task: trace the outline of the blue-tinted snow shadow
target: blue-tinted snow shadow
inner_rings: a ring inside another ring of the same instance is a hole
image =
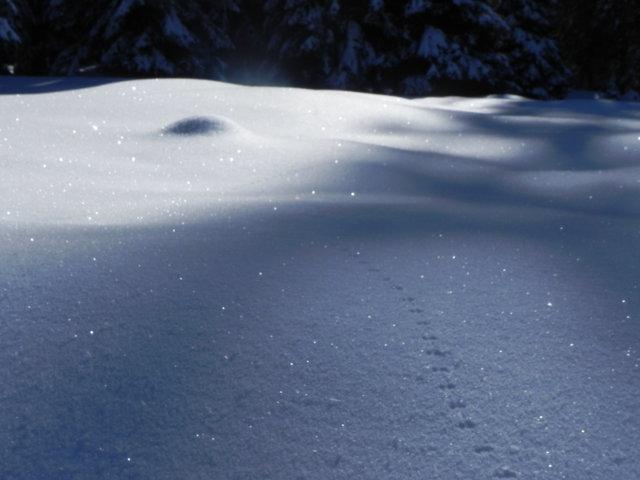
[[[397,197],[410,196],[427,199],[436,198],[448,201],[465,203],[475,208],[489,209],[505,207],[527,209],[541,208],[560,213],[593,214],[615,217],[637,218],[640,213],[640,184],[628,184],[621,187],[619,179],[625,179],[624,167],[594,167],[596,172],[618,171],[620,177],[614,176],[591,181],[587,184],[574,184],[569,177],[567,183],[551,186],[541,182],[530,184],[519,174],[551,173],[561,178],[563,174],[576,171],[567,166],[567,170],[542,168],[537,170],[532,165],[510,164],[498,165],[494,162],[441,153],[416,153],[388,147],[376,147],[378,153],[389,160],[376,163],[364,160],[347,167],[345,177],[350,179],[347,183],[354,189],[363,194]],[[344,194],[344,189],[332,193]]]
[[[416,152],[410,149],[367,145],[382,162],[372,162],[368,159],[356,160],[347,176],[354,179],[353,184],[359,190],[374,194],[378,192],[397,195],[440,196],[449,200],[467,202],[488,208],[504,206],[519,207],[544,207],[552,210],[578,213],[636,217],[640,214],[640,183],[629,182],[626,169],[639,167],[640,161],[632,152],[640,150],[640,146],[634,141],[638,130],[618,122],[625,119],[640,121],[640,105],[633,103],[602,101],[565,101],[545,102],[521,100],[495,106],[491,113],[455,111],[449,119],[451,132],[439,128],[435,133],[446,134],[461,141],[478,136],[489,144],[492,136],[499,142],[507,138],[523,149],[515,148],[512,160],[503,152],[500,161],[477,158],[471,153],[465,156],[439,151]],[[364,125],[365,132],[373,128],[379,131],[391,132],[400,137],[427,138],[433,133],[426,127],[383,121]],[[619,145],[611,144],[611,136],[627,134],[633,139]],[[554,118],[555,122],[539,122],[544,118]],[[534,146],[532,153],[526,150],[527,143]],[[418,111],[425,107],[416,106]]]
[[[295,323],[307,326],[293,311],[278,312],[275,291],[257,272],[283,271],[282,263],[303,263],[326,246],[337,249],[404,238],[428,241],[441,235],[469,244],[478,236],[510,238],[558,257],[580,258],[580,266],[634,308],[640,298],[637,282],[639,261],[636,190],[621,195],[610,185],[600,185],[602,191],[611,191],[611,199],[594,208],[585,200],[513,188],[507,181],[517,166],[480,165],[456,156],[427,156],[394,149],[378,149],[388,160],[375,166],[365,158],[355,162],[346,174],[356,191],[392,198],[406,196],[425,199],[416,205],[369,204],[359,200],[328,203],[282,205],[275,213],[271,206],[259,207],[242,217],[214,217],[206,210],[195,224],[140,227],[62,228],[28,234],[37,238],[29,257],[11,256],[4,259],[0,283],[2,323],[0,427],[0,476],[7,478],[225,478],[296,478],[304,465],[318,464],[316,470],[306,469],[306,479],[346,475],[338,456],[319,462],[302,443],[324,427],[326,418],[294,405],[279,417],[278,391],[294,383],[285,351],[311,338],[303,327],[280,344],[275,340]],[[608,318],[583,318],[585,332],[603,329],[595,322],[608,322],[613,338],[597,338],[604,348],[617,347],[623,333],[628,346],[640,340],[640,328],[631,324],[624,327]],[[499,119],[468,117],[468,128],[489,131],[502,125]],[[570,145],[544,131],[540,138],[559,152],[569,152]],[[254,415],[268,399],[273,405],[274,417]],[[7,243],[30,244],[18,231],[5,238]],[[563,159],[565,169],[584,170],[578,159]],[[441,165],[466,163],[467,168],[451,174]],[[587,131],[577,148],[587,150],[590,135]],[[546,159],[525,168],[546,170]],[[531,138],[533,125],[520,134]],[[586,280],[576,274],[576,289]],[[261,421],[270,428],[249,428]],[[346,194],[338,189],[323,193]],[[323,274],[314,270],[309,277]]]
[[[534,142],[542,153],[498,162],[439,152],[417,152],[400,148],[373,146],[369,149],[380,160],[356,159],[342,176],[347,179],[346,188],[337,189],[334,193],[356,190],[360,193],[392,198],[411,197],[424,207],[423,224],[418,227],[407,215],[404,229],[396,225],[387,229],[392,235],[403,230],[406,234],[425,235],[425,230],[443,228],[460,236],[476,233],[506,235],[551,251],[562,251],[587,262],[608,284],[636,300],[640,300],[636,278],[640,267],[640,258],[634,245],[640,240],[640,235],[634,227],[640,220],[640,183],[629,181],[627,169],[640,166],[640,158],[628,154],[619,146],[620,155],[592,148],[612,134],[637,134],[633,128],[617,124],[621,120],[640,120],[640,107],[637,103],[580,101],[539,102],[525,99],[497,106],[492,113],[454,112],[450,137],[478,134],[513,139],[518,142]],[[404,124],[389,125],[397,136],[431,135],[428,130],[418,132],[414,121],[410,127]],[[569,120],[546,125],[539,122],[540,116]],[[599,120],[585,125],[576,120],[583,115]],[[577,176],[590,175],[588,182],[576,181]],[[567,180],[547,184],[548,177]],[[536,182],[534,176],[548,176]],[[639,149],[633,142],[628,147]]]
[[[199,223],[135,228],[65,228],[29,233],[42,240],[42,251],[35,245],[29,258],[5,258],[5,272],[15,272],[1,277],[0,291],[13,292],[22,283],[21,294],[5,297],[0,305],[3,320],[0,380],[3,384],[0,414],[0,473],[7,478],[169,478],[180,474],[198,478],[240,475],[247,478],[291,478],[305,468],[306,478],[326,478],[332,474],[355,473],[330,456],[331,444],[318,447],[321,454],[306,455],[299,437],[327,431],[326,419],[338,422],[350,405],[302,407],[285,401],[279,392],[306,380],[308,389],[318,388],[321,379],[292,377],[287,352],[309,340],[310,319],[300,318],[298,311],[278,311],[279,286],[313,296],[301,286],[287,285],[286,262],[304,265],[316,255],[368,246],[368,241],[393,242],[398,239],[414,239],[426,242],[441,235],[467,244],[479,236],[508,238],[559,256],[577,257],[616,292],[634,305],[640,298],[632,283],[640,263],[637,232],[605,216],[514,208],[496,216],[491,205],[472,214],[436,206],[376,205],[343,202],[332,204],[282,205],[277,212],[266,206],[236,217],[211,217],[204,211]],[[625,331],[627,343],[640,339],[639,329]],[[584,330],[588,332],[599,319],[584,319]],[[4,240],[20,243],[19,231]],[[281,271],[281,284],[268,278]],[[322,276],[324,272],[313,269],[308,277]],[[321,311],[315,321],[327,321]]]
[[[0,76],[0,95],[13,95],[17,94],[26,95],[58,92],[91,88],[118,82],[126,81],[129,79],[112,77],[36,77],[14,76],[5,75],[7,76]]]
[[[247,379],[237,378],[232,367],[239,350],[261,339],[248,338],[249,344],[227,333],[239,322],[255,323],[251,318],[239,319],[238,300],[246,290],[260,298],[255,271],[259,266],[242,262],[248,251],[259,251],[258,239],[245,236],[233,226],[213,222],[208,227],[178,228],[177,233],[165,228],[126,229],[63,229],[47,234],[50,248],[32,251],[29,259],[16,258],[3,264],[8,275],[0,275],[2,291],[14,292],[17,275],[28,283],[19,295],[2,298],[0,305],[4,368],[0,375],[4,385],[0,403],[0,477],[20,479],[51,478],[169,478],[175,476],[206,476],[218,462],[231,461],[240,464],[240,446],[231,449],[228,443],[215,443],[215,438],[234,433],[221,431],[220,422],[225,418],[234,418],[234,402]],[[72,256],[61,253],[67,241],[76,247]],[[29,297],[29,308],[22,303]],[[221,241],[220,228],[226,233]]]

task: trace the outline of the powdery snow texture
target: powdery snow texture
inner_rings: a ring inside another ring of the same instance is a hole
[[[450,98],[413,100],[353,93],[243,87],[214,82],[182,80],[112,81],[1,79],[0,120],[0,383],[0,478],[12,479],[59,478],[250,479],[396,478],[401,479],[640,479],[639,313],[640,108],[633,104],[586,100],[541,103],[515,97],[472,99]]]

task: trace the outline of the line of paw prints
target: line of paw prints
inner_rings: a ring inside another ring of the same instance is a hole
[[[430,375],[419,374],[416,378],[417,383],[431,383],[432,374],[438,377],[437,387],[451,412],[451,416],[457,429],[465,431],[474,431],[478,425],[467,412],[467,403],[457,392],[454,372],[460,366],[460,362],[456,360],[452,351],[442,348],[437,336],[430,332],[422,334],[421,338],[427,345],[422,352],[432,360],[426,368]],[[416,298],[406,294],[404,286],[394,283],[390,276],[382,276],[382,281],[391,285],[391,290],[402,295],[399,300],[406,305],[408,313],[417,316],[416,324],[422,327],[429,327],[430,323],[424,316],[425,310],[416,305]],[[500,466],[493,471],[493,478],[517,478],[518,474],[508,466]],[[496,449],[491,445],[479,444],[473,447],[473,452],[477,455],[495,455]],[[369,267],[368,272],[376,274],[381,273],[381,269],[374,267]],[[365,265],[369,265],[369,261],[359,258],[358,263]]]

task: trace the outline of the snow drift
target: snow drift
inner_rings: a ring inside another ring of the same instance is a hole
[[[352,93],[245,87],[213,82],[183,80],[100,82],[69,79],[47,82],[17,78],[0,80],[0,125],[0,331],[3,393],[0,397],[0,478],[493,478],[580,479],[639,478],[636,447],[640,438],[638,378],[639,313],[640,111],[637,105],[593,100],[537,102],[519,98],[447,98],[414,100]]]

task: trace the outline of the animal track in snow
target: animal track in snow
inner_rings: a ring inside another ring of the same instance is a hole
[[[443,357],[450,355],[450,351],[445,351],[438,348],[434,348],[432,349],[428,349],[423,352],[427,355],[430,355],[434,356]]]
[[[472,435],[469,439],[474,438],[481,433],[470,433],[478,430],[477,425],[465,412],[467,405],[464,399],[454,394],[457,389],[456,384],[452,381],[453,371],[461,366],[462,362],[454,356],[452,351],[440,348],[437,336],[428,332],[421,335],[422,340],[429,342],[430,347],[421,351],[441,364],[427,365],[426,369],[429,373],[440,377],[440,382],[436,384],[446,404],[451,412],[451,418],[457,428],[468,433],[465,435]],[[493,471],[494,478],[517,478],[517,473],[504,465]],[[411,307],[406,310],[412,314],[420,314],[425,313],[423,309],[412,306],[417,298],[408,295],[400,298],[400,301]],[[482,444],[472,447],[474,453],[480,455],[495,452],[495,448],[491,445]],[[416,384],[430,384],[429,375],[420,374],[415,377]],[[426,326],[430,325],[430,320],[423,318],[415,322],[416,324]],[[392,288],[398,291],[404,291],[404,286],[395,283]],[[388,282],[393,279],[386,275],[382,280]]]
[[[494,475],[494,477],[499,478],[517,478],[517,473],[510,469],[510,468],[504,466],[495,470]]]
[[[463,429],[472,429],[476,427],[476,423],[469,419],[466,419],[461,421],[457,423],[458,428]]]
[[[447,383],[438,385],[438,388],[442,390],[452,390],[456,388],[456,385],[452,383]]]
[[[477,454],[489,453],[494,451],[494,449],[492,446],[486,445],[482,445],[474,447],[474,452],[479,453]]]
[[[342,456],[339,454],[338,453],[329,463],[329,465],[333,468],[338,468],[342,460]]]
[[[446,373],[451,371],[450,370],[449,367],[443,366],[429,366],[428,369],[433,372],[437,373],[438,372],[442,372]]]

